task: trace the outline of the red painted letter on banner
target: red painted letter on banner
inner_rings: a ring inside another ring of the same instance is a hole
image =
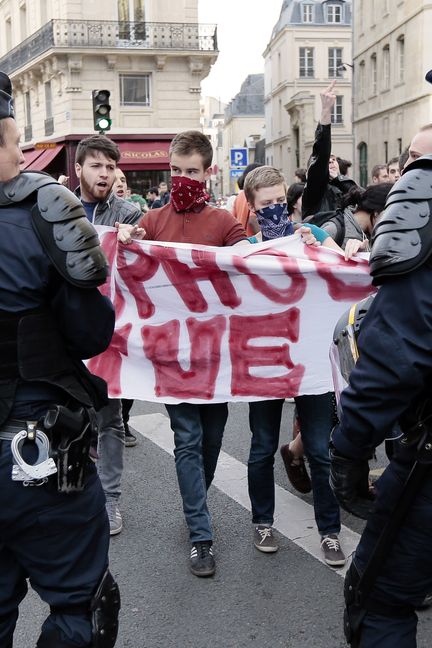
[[[188,353],[190,358],[189,369],[184,371],[179,362],[180,323],[177,319],[158,326],[143,326],[142,331],[145,355],[152,362],[155,373],[155,394],[160,397],[169,396],[181,399],[197,398],[209,400],[213,397],[220,364],[221,339],[226,327],[226,321],[224,316],[218,316],[206,321],[199,321],[193,318],[187,318],[186,323],[188,334]]]
[[[298,395],[305,368],[302,364],[294,365],[290,357],[289,344],[283,344],[279,346],[265,346],[251,345],[250,341],[265,337],[278,337],[285,338],[292,342],[297,342],[299,334],[299,318],[300,312],[298,308],[291,308],[285,312],[261,316],[231,316],[230,321],[230,349],[232,368],[232,396],[264,396],[276,398],[284,398]],[[288,370],[284,375],[271,377],[259,377],[250,373],[251,367],[283,367]]]

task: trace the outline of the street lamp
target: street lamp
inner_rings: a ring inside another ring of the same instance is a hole
[[[337,65],[337,70],[346,71],[347,67],[346,66],[350,67],[353,70],[354,67],[353,64],[345,63],[343,63],[338,66]]]

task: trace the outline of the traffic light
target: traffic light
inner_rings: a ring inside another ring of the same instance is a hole
[[[110,94],[109,90],[104,89],[104,90],[92,90],[93,108],[94,129],[100,132],[104,132],[110,130],[112,121],[110,117],[110,113],[111,107],[109,103]]]

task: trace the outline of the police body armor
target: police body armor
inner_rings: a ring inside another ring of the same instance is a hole
[[[398,422],[400,436],[398,440],[396,454],[413,464],[396,509],[391,514],[363,574],[359,574],[353,561],[345,579],[345,603],[344,628],[347,641],[354,648],[359,648],[361,644],[361,624],[367,611],[384,616],[400,618],[413,612],[411,606],[393,608],[369,597],[380,567],[423,481],[431,469],[430,449],[432,442],[432,397],[429,386],[426,392],[420,395]],[[425,264],[432,268],[432,154],[421,158],[412,163],[391,191],[387,199],[386,208],[374,229],[372,240],[372,250],[369,261],[374,285],[382,284],[393,276],[406,274]],[[346,384],[359,356],[357,342],[361,326],[374,297],[373,295],[353,306],[339,320],[334,331],[332,353],[333,371],[338,370]]]
[[[56,440],[59,463],[77,467],[67,479],[59,470],[59,490],[66,492],[83,489],[83,461],[87,459],[90,435],[96,430],[92,409],[95,402],[98,407],[106,403],[106,387],[105,382],[89,373],[83,363],[75,360],[68,354],[64,340],[49,309],[39,308],[15,313],[0,310],[0,426],[7,420],[11,412],[18,383],[39,381],[60,389],[65,393],[65,401],[71,404],[72,418],[67,416],[64,411],[51,412],[47,420],[47,426],[54,442],[54,436],[60,435]],[[53,264],[66,281],[82,288],[93,288],[103,283],[107,276],[108,265],[96,232],[86,217],[84,209],[76,196],[45,174],[23,173],[9,182],[0,184],[0,206],[12,205],[26,199],[35,200],[31,212],[34,229]],[[85,427],[85,443],[73,445],[73,439],[79,440]],[[61,457],[61,447],[70,449],[70,454]]]

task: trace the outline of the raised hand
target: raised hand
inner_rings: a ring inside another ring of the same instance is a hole
[[[327,88],[326,88],[320,93],[322,110],[321,113],[320,123],[324,125],[331,123],[331,115],[333,107],[336,101],[336,95],[334,91],[336,80],[333,80]]]

